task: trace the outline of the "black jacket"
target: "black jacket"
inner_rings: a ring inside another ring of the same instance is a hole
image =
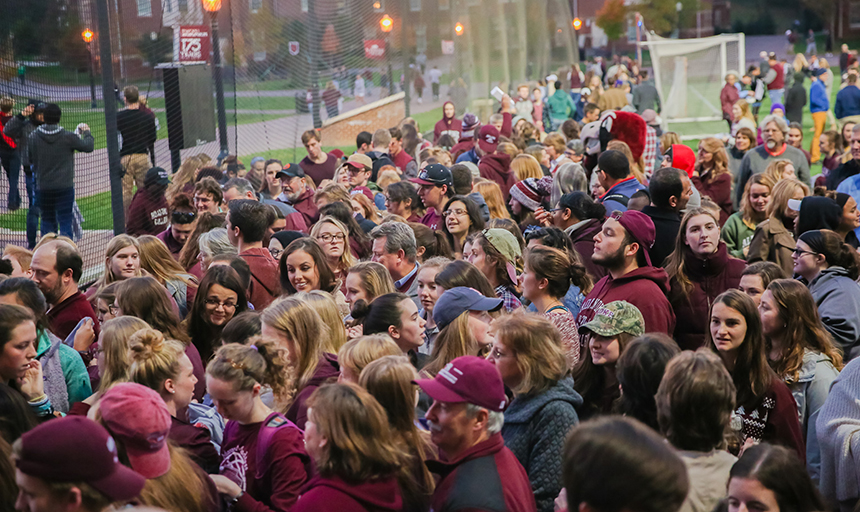
[[[120,150],[120,155],[123,156],[133,154],[147,154],[151,145],[155,143],[157,137],[155,121],[153,117],[143,110],[135,109],[126,109],[117,113],[117,129],[122,136],[122,146]]]
[[[667,256],[674,251],[675,243],[680,228],[681,220],[680,215],[675,210],[659,208],[650,205],[643,208],[642,213],[651,218],[655,227],[655,242],[653,246],[649,251],[649,255],[653,266],[658,267],[662,267]]]
[[[794,85],[789,90],[786,96],[785,103],[785,114],[787,119],[791,122],[802,123],[803,115],[803,108],[807,102],[807,98],[806,91],[801,82],[795,81]]]
[[[828,190],[836,190],[839,184],[846,179],[855,175],[860,174],[860,161],[853,159],[845,163],[840,165],[830,172],[826,183]]]

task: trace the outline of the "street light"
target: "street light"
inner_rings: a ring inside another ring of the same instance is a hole
[[[379,21],[380,28],[385,35],[385,54],[387,62],[388,74],[389,95],[393,94],[394,91],[393,74],[391,62],[390,47],[388,34],[393,30],[393,19],[386,13]]]
[[[455,33],[457,36],[462,36],[464,32],[464,27],[462,23],[458,22],[457,22],[454,27]]]
[[[572,26],[577,32],[582,26],[582,20],[578,18],[574,18],[572,22]]]
[[[94,70],[94,65],[93,54],[91,46],[94,37],[94,33],[90,29],[86,28],[81,34],[87,48],[89,65],[89,74],[91,94],[91,108],[96,108],[97,105],[95,93]]]
[[[217,17],[221,7],[221,0],[202,0],[203,8],[209,13],[212,32],[213,66],[213,78],[215,83],[216,93],[216,103],[217,109],[220,152],[218,159],[219,163],[229,154],[229,150],[227,136],[227,127],[224,97],[220,43],[218,31],[218,21]]]

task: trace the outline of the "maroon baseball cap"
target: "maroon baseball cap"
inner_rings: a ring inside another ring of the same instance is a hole
[[[104,423],[108,430],[124,445],[131,467],[146,478],[151,479],[164,475],[169,471],[171,462],[167,439],[171,424],[171,416],[163,400],[154,390],[136,383],[121,383],[112,387],[104,394],[99,402],[99,409]]]
[[[483,152],[487,153],[491,153],[495,152],[499,142],[500,133],[496,127],[492,125],[483,125],[479,131],[478,144]]]
[[[629,210],[622,212],[616,210],[612,212],[610,217],[620,223],[631,237],[638,243],[644,254],[645,260],[648,266],[652,265],[650,258],[649,253],[655,242],[656,234],[654,223],[650,217],[636,210]]]
[[[509,403],[505,394],[503,381],[494,365],[486,360],[475,356],[463,356],[456,358],[439,371],[434,379],[424,379],[413,381],[417,385],[434,400],[442,402],[474,404],[492,411],[503,412]]]
[[[104,427],[82,416],[68,416],[48,421],[21,435],[21,456],[15,459],[16,466],[22,473],[51,482],[85,482],[104,495],[111,501],[125,501],[137,497],[147,480],[135,471],[122,465],[118,459],[116,443]]]

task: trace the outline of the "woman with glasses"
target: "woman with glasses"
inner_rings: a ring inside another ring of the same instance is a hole
[[[306,236],[299,231],[281,231],[275,233],[270,237],[268,247],[269,252],[275,260],[279,260],[285,248],[288,247],[291,242],[297,239]]]
[[[442,228],[454,253],[456,259],[463,259],[463,249],[467,236],[484,228],[484,220],[477,205],[469,198],[465,196],[457,195],[449,199],[444,208],[442,213],[444,220]]]
[[[401,181],[388,185],[385,202],[385,207],[388,212],[395,215],[399,215],[409,222],[420,222],[423,212],[422,203],[415,187],[410,183],[406,181]]]
[[[806,282],[818,308],[818,312],[825,327],[829,331],[837,345],[841,347],[846,363],[860,352],[860,285],[856,281],[860,272],[860,255],[852,248],[843,242],[839,235],[830,230],[813,230],[802,234],[793,253],[794,271]]]
[[[197,348],[204,364],[210,359],[220,344],[221,333],[224,327],[234,316],[247,310],[247,297],[238,275],[233,268],[225,265],[217,265],[210,268],[202,280],[188,316],[182,325],[192,342]]]
[[[503,316],[493,323],[494,341],[488,360],[495,365],[506,387],[512,390],[514,397],[505,413],[505,421],[501,432],[506,445],[514,454],[525,469],[533,488],[538,512],[552,512],[554,500],[561,490],[561,482],[558,476],[561,472],[563,447],[566,435],[579,420],[576,410],[584,401],[574,389],[573,379],[569,376],[567,362],[562,349],[562,340],[551,322],[535,314]]]
[[[311,235],[323,250],[328,264],[338,281],[341,292],[346,293],[346,279],[349,268],[356,263],[357,259],[350,249],[350,244],[347,227],[333,217],[325,216],[314,225],[311,231]]]
[[[116,291],[120,283],[112,283],[100,290],[96,297],[95,304],[95,311],[100,325],[118,316],[117,313],[117,307],[115,304]]]

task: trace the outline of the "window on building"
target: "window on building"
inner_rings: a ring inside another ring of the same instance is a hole
[[[421,10],[421,0],[410,0],[410,10],[414,12],[422,11]]]
[[[304,12],[308,12],[309,9],[308,4],[308,0],[301,0],[301,11]]]
[[[152,17],[152,0],[136,0],[137,6],[138,17]]]
[[[850,28],[860,28],[860,1],[854,0],[849,3],[849,24]]]
[[[188,11],[188,0],[177,0],[177,4],[178,8],[181,13],[187,13]]]
[[[450,0],[438,0],[437,6],[438,10],[442,11],[446,11],[450,9]]]
[[[262,9],[262,0],[249,0],[250,2],[250,10],[255,13]]]

